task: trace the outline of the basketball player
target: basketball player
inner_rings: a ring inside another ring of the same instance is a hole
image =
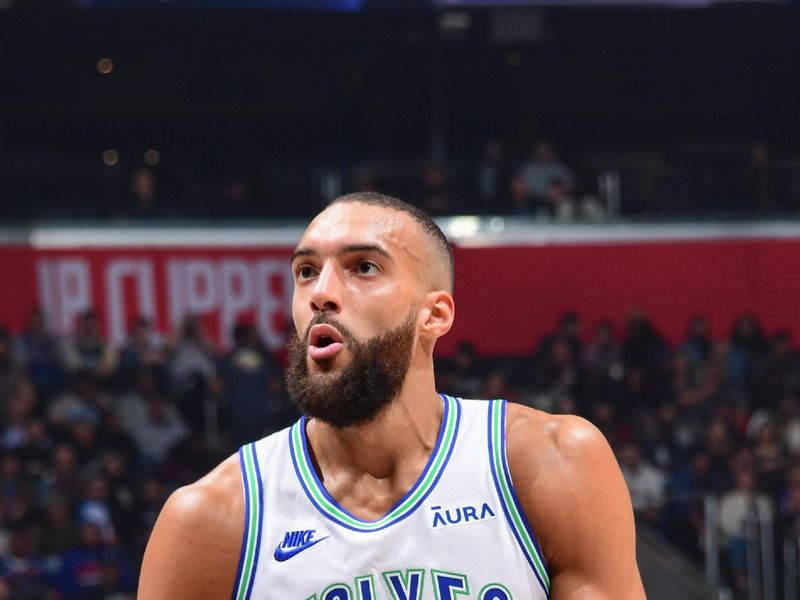
[[[445,237],[431,219],[411,205],[372,192],[339,197],[310,223],[291,259],[295,282],[292,310],[297,336],[290,344],[289,391],[305,416],[293,427],[246,446],[199,481],[173,493],[156,523],[144,558],[139,595],[140,600],[269,600],[455,600],[460,597],[481,600],[641,600],[644,594],[635,559],[635,537],[630,499],[613,455],[601,434],[587,422],[574,416],[554,416],[502,401],[463,400],[436,393],[432,358],[435,342],[450,329],[454,318],[452,253]],[[522,304],[516,317],[522,325],[530,310]]]

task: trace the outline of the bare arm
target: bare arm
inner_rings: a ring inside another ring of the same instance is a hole
[[[518,406],[508,405],[507,440],[509,468],[524,511],[538,537],[550,574],[552,600],[644,600],[645,596],[635,557],[635,530],[629,495],[616,461],[604,437],[593,425],[578,417],[549,415]]]
[[[180,489],[171,495],[157,521],[145,552],[138,593],[139,600],[187,600],[201,598],[208,600],[230,600],[236,576],[244,528],[244,502],[238,456],[233,455],[208,475],[192,485]]]

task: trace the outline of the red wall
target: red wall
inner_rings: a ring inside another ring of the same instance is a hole
[[[583,316],[586,333],[599,318],[610,318],[620,326],[631,309],[640,307],[651,316],[662,333],[674,344],[684,336],[688,317],[699,310],[709,316],[714,336],[726,336],[735,316],[743,311],[755,311],[768,331],[788,326],[797,336],[800,329],[800,241],[744,240],[740,241],[678,242],[460,249],[457,255],[456,297],[458,316],[447,347],[461,339],[473,339],[483,352],[525,352],[531,349],[539,336],[551,330],[562,312],[572,307]]]
[[[800,334],[800,240],[752,239],[748,240],[581,244],[456,249],[456,288],[457,318],[453,331],[440,342],[440,352],[447,353],[462,339],[470,339],[484,353],[527,353],[541,335],[551,330],[564,309],[575,309],[583,315],[586,334],[595,320],[608,317],[621,326],[632,307],[644,309],[672,343],[682,338],[689,315],[698,311],[708,314],[715,336],[726,336],[733,318],[742,311],[755,311],[769,332],[784,326]],[[288,273],[259,271],[258,265],[283,263],[292,248],[159,248],[59,250],[42,251],[23,246],[0,246],[0,267],[5,285],[0,298],[0,321],[15,330],[22,328],[29,312],[46,294],[41,288],[43,262],[79,258],[88,272],[89,302],[99,308],[109,331],[113,314],[117,325],[139,311],[141,278],[123,276],[116,281],[123,301],[112,306],[109,281],[112,263],[133,259],[149,266],[156,323],[165,332],[172,326],[169,307],[175,304],[174,296],[193,282],[171,289],[166,275],[169,261],[192,258],[210,266],[211,279],[199,281],[195,296],[207,300],[203,318],[215,336],[223,329],[219,316],[226,310],[230,319],[232,302],[241,307],[241,317],[261,322],[262,333],[279,345],[283,318],[288,310]],[[242,264],[251,291],[243,291],[235,273],[222,282],[222,264]],[[60,279],[49,270],[51,282],[64,283],[63,293],[77,298],[72,278]],[[66,313],[55,326],[67,329],[72,320]]]

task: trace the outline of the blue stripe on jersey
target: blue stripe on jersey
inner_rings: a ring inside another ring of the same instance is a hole
[[[381,520],[370,522],[361,520],[342,508],[329,494],[320,481],[309,455],[307,439],[305,432],[305,415],[289,431],[289,448],[294,469],[299,482],[309,500],[325,517],[341,526],[353,531],[362,532],[380,531],[401,521],[413,513],[425,500],[436,486],[450,459],[457,439],[461,416],[461,406],[458,398],[451,398],[442,394],[443,408],[442,422],[436,443],[429,460],[414,486],[397,502],[387,514],[388,516],[419,488],[426,479],[443,442],[449,420],[455,418],[454,430],[442,464],[425,492],[414,505],[379,527],[373,525]],[[339,510],[359,524],[353,525],[339,518],[317,502],[302,475],[298,462],[300,459],[305,461],[313,479],[313,484],[322,495]],[[294,427],[299,427],[302,439],[303,457],[297,457],[292,439]],[[451,415],[452,410],[456,416]]]
[[[242,538],[242,542],[235,583],[232,595],[232,600],[236,600],[239,593],[241,579],[247,547],[250,516],[250,500],[249,485],[247,471],[245,464],[244,450],[245,446],[242,446],[238,451],[245,499],[244,532]]]
[[[515,488],[514,488],[508,464],[506,449],[506,427],[505,429],[507,403],[503,400],[502,409],[502,415],[501,419],[502,423],[501,431],[502,463],[504,474],[508,482],[511,493],[512,499],[521,517],[522,522],[534,546],[535,550],[542,565],[546,568],[546,562],[537,539],[524,512]]]
[[[488,447],[491,470],[498,498],[510,528],[521,550],[547,597],[550,598],[550,591],[538,571],[531,556],[530,556],[514,523],[500,485],[499,477],[504,476],[511,493],[512,497],[523,523],[534,545],[542,565],[546,565],[537,541],[521,508],[508,471],[505,440],[506,400],[490,400],[488,404]],[[493,407],[496,402],[501,402],[500,433],[500,438],[503,473],[498,473],[495,467],[494,456],[495,443],[493,429]]]
[[[259,505],[257,531],[255,551],[253,562],[253,568],[251,572],[246,595],[245,600],[250,598],[255,578],[260,550],[261,546],[262,530],[264,518],[263,497],[263,480],[260,469],[256,452],[256,444],[251,442],[250,447],[252,453],[252,457],[255,467],[255,472],[257,480],[257,492],[258,496],[257,501]]]
[[[255,442],[241,447],[239,453],[245,497],[244,533],[235,583],[232,596],[232,600],[246,600],[250,597],[254,583],[261,543],[261,538],[263,522],[263,487],[261,474],[256,452]],[[252,560],[249,564],[249,571],[245,572],[245,561],[248,550],[255,544]],[[252,522],[256,520],[256,533],[254,540],[251,534]],[[252,460],[254,471],[249,470],[247,464],[248,457]],[[251,488],[255,484],[256,498],[251,497]]]

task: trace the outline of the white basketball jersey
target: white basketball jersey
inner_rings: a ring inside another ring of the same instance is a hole
[[[310,460],[303,417],[292,427],[240,448],[246,511],[245,530],[233,600],[463,600],[540,600],[549,598],[549,578],[540,549],[522,511],[510,479],[505,450],[505,401],[462,400],[442,395],[444,406],[442,422],[435,448],[417,482],[385,516],[375,521],[364,521],[347,512],[325,491]]]

